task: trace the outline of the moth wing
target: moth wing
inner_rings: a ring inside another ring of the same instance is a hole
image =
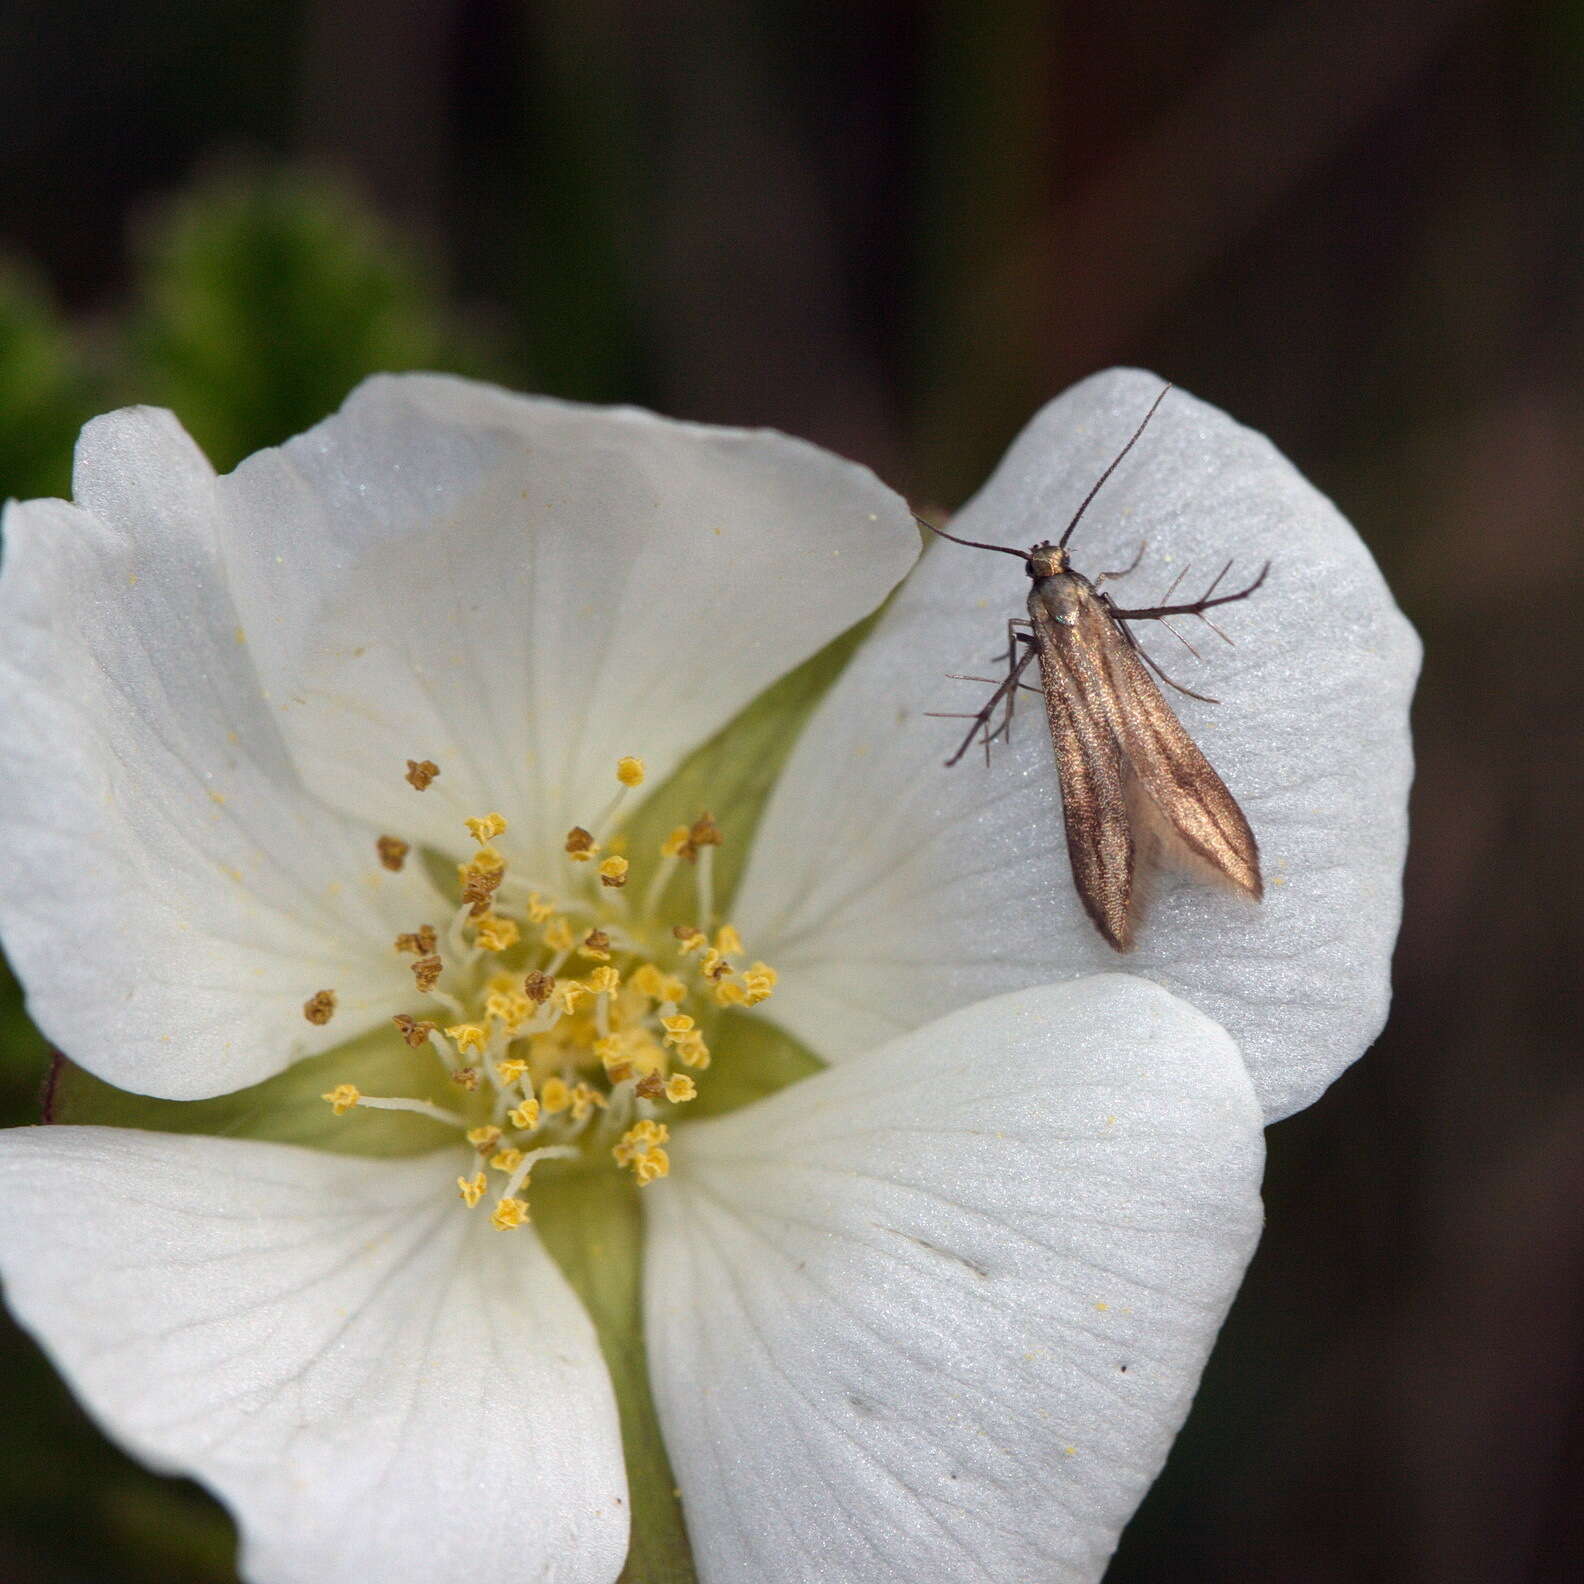
[[[1104,626],[1094,645],[1109,679],[1121,749],[1131,771],[1133,814],[1141,832],[1154,829],[1161,859],[1227,884],[1258,901],[1263,893],[1257,844],[1246,818],[1229,790],[1172,711],[1125,629],[1095,600],[1096,627]]]
[[[1134,891],[1135,856],[1124,777],[1124,753],[1104,697],[1112,688],[1108,678],[1067,627],[1052,620],[1038,600],[1029,601],[1043,683],[1045,705],[1060,782],[1066,838],[1075,887],[1094,924],[1115,951],[1131,950],[1137,921]]]

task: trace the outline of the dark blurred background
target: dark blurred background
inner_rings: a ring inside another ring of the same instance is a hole
[[[373,368],[444,366],[567,397],[637,401],[683,417],[784,427],[864,460],[919,502],[957,505],[1039,402],[1097,366],[1148,365],[1269,434],[1356,522],[1428,645],[1415,722],[1420,766],[1393,1021],[1377,1047],[1315,1107],[1270,1133],[1269,1230],[1169,1467],[1122,1543],[1110,1584],[1584,1579],[1584,1075],[1580,1068],[1580,722],[1584,296],[1584,5],[1430,0],[1113,0],[1104,7],[989,0],[541,0],[4,0],[0,7],[0,494],[67,493],[69,447],[82,417],[131,399],[172,404],[221,466],[311,424]],[[231,1578],[229,1524],[195,1487],[156,1479],[104,1446],[28,1343],[9,1330],[0,1343],[0,1578],[22,1581],[223,1581]],[[31,1120],[44,1056],[9,984],[0,1018],[0,1120]]]

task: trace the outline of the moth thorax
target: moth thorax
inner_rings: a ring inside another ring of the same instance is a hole
[[[1064,547],[1049,542],[1045,542],[1033,547],[1029,554],[1027,565],[1028,575],[1035,580],[1064,574],[1069,568],[1068,554]]]

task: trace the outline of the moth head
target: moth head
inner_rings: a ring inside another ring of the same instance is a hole
[[[1033,546],[1028,554],[1026,566],[1028,577],[1036,580],[1063,574],[1068,570],[1069,564],[1068,552],[1061,545],[1046,541]]]

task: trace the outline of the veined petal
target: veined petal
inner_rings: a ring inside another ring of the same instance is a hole
[[[449,1186],[450,1157],[375,1164],[287,1146],[94,1128],[47,1127],[0,1133],[0,1259],[9,1303],[110,1434],[147,1463],[201,1479],[229,1505],[242,1527],[242,1571],[255,1584],[326,1584],[327,1580],[378,1579],[397,1584],[473,1584],[485,1576],[609,1584],[627,1550],[627,1505],[615,1405],[589,1320],[529,1228],[503,1235],[459,1207]]]
[[[1261,1118],[1246,1071],[1225,1031],[1157,986],[1119,974],[1015,993],[953,1013],[881,1049],[722,1119],[677,1129],[671,1179],[647,1190],[646,1324],[656,1398],[705,1582],[1094,1580],[1167,1452],[1258,1234]]]
[[[1175,390],[1084,517],[1071,546],[1079,571],[1125,569],[1145,542],[1139,570],[1108,589],[1122,606],[1156,605],[1180,570],[1193,566],[1176,598],[1189,600],[1229,558],[1228,591],[1272,561],[1268,582],[1251,598],[1214,613],[1236,647],[1198,628],[1199,661],[1149,621],[1134,632],[1175,678],[1222,701],[1212,706],[1164,689],[1168,700],[1245,810],[1261,848],[1267,896],[1256,908],[1200,882],[1167,875],[1126,967],[1158,981],[1217,1019],[1237,1040],[1270,1120],[1307,1105],[1376,1037],[1389,1003],[1389,958],[1398,925],[1411,757],[1406,715],[1421,651],[1366,550],[1342,516],[1263,438],[1187,394]],[[945,673],[992,673],[1009,618],[1022,614],[1027,582],[1011,558],[939,543],[929,553],[810,722],[768,807],[735,910],[737,923],[782,973],[771,1015],[832,1061],[990,992],[1114,967],[1118,960],[1091,925],[1072,889],[1050,741],[1038,699],[1023,695],[1010,744],[944,769],[966,722],[924,719],[924,711],[975,710],[991,689]],[[1115,370],[1084,382],[1041,410],[951,529],[962,537],[1019,547],[1057,536],[1161,390],[1158,377]]]
[[[261,664],[282,707],[282,727],[305,776],[325,797],[447,850],[463,845],[462,818],[498,807],[539,860],[610,798],[617,758],[637,754],[657,781],[765,687],[875,607],[917,557],[917,534],[901,501],[863,468],[781,435],[674,423],[637,410],[586,408],[441,376],[382,376],[364,383],[335,417],[278,450],[256,454],[220,485],[229,523],[228,563],[251,630],[268,631]],[[432,759],[442,775],[420,798],[401,782],[406,759]]]
[[[41,1028],[76,1061],[122,1087],[179,1100],[213,1095],[269,1077],[297,1058],[349,1039],[412,1001],[391,939],[433,912],[435,896],[417,863],[394,875],[379,865],[375,830],[319,803],[299,783],[260,685],[216,549],[214,474],[170,413],[134,408],[91,422],[78,445],[75,505],[41,500],[8,508],[0,592],[0,752],[7,792],[0,804],[0,926]],[[304,1018],[304,1001],[327,988],[338,998],[334,1019],[319,1027]]]

